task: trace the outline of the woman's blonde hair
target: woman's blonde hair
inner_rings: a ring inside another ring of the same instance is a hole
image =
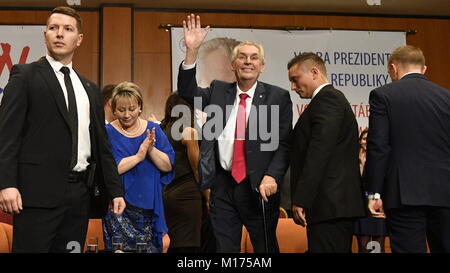
[[[143,104],[142,91],[140,87],[134,83],[125,81],[126,82],[119,83],[114,89],[112,93],[111,102],[113,113],[116,109],[117,100],[121,98],[127,98],[131,100],[132,99],[136,100],[136,101],[141,109],[142,112],[143,108]]]

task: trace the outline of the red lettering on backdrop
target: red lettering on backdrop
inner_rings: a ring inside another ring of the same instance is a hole
[[[13,65],[12,60],[10,54],[11,49],[11,45],[8,43],[1,43],[1,48],[2,46],[3,53],[0,57],[0,75],[3,72],[5,65],[8,67],[9,71],[11,71]],[[22,50],[22,52],[18,63],[21,64],[25,64],[30,50],[30,46],[25,46]]]

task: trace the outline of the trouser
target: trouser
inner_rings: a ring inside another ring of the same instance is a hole
[[[88,189],[83,180],[76,183],[68,183],[64,195],[62,203],[58,207],[52,208],[43,208],[25,207],[19,214],[14,216],[13,229],[13,241],[12,252],[36,253],[57,252],[82,252],[84,247],[85,240],[88,224],[89,197],[88,193]]]
[[[427,249],[427,241],[431,252],[450,252],[450,208],[423,206],[403,206],[405,207],[390,209],[386,211],[388,232],[390,239],[392,252],[397,253],[425,253]]]
[[[313,253],[351,253],[352,241],[355,219],[353,218],[343,218],[312,224],[307,224],[308,252]]]
[[[278,221],[279,212],[280,196],[278,193],[269,197],[269,202],[264,204],[265,210],[266,232],[264,229],[262,207],[259,195],[252,187],[248,178],[244,179],[241,183],[237,184],[229,172],[221,170],[217,175],[216,183],[211,192],[211,202],[210,206],[211,216],[211,221],[216,240],[217,252],[222,253],[238,253],[240,250],[240,246],[242,234],[242,226],[244,225],[248,231],[255,252],[260,253],[266,252],[266,242],[265,238],[267,232],[267,247],[268,252],[275,253],[279,252],[279,249],[276,237],[276,229]]]

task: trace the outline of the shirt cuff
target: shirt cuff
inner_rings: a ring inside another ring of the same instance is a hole
[[[182,65],[182,70],[188,70],[194,68],[196,65],[196,63],[189,65],[185,65],[183,60]]]

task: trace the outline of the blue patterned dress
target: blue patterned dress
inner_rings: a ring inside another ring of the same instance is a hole
[[[135,250],[136,238],[143,236],[147,242],[148,250],[147,252],[158,253],[162,252],[162,238],[168,231],[164,216],[162,193],[163,184],[167,184],[171,182],[174,172],[160,172],[147,155],[147,158],[134,167],[120,176],[123,184],[127,206],[122,215],[116,216],[109,210],[104,219],[103,224],[105,247],[107,251],[112,249],[111,237],[116,236],[121,236],[124,244],[124,250]],[[126,137],[116,130],[111,124],[107,124],[106,128],[114,157],[118,166],[122,159],[136,154],[141,144],[147,136],[146,130],[142,135],[135,137]],[[172,165],[174,164],[174,151],[167,137],[161,129],[158,124],[149,121],[146,128],[151,130],[155,127],[155,147],[168,156]]]

